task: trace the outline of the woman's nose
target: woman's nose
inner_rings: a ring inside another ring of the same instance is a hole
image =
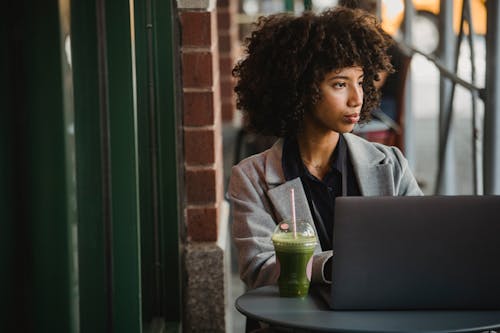
[[[348,106],[353,107],[359,107],[363,102],[363,90],[361,86],[355,86],[350,89],[350,92],[348,102]]]

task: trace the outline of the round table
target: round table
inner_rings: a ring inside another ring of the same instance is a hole
[[[249,291],[237,299],[235,305],[238,311],[250,318],[276,326],[322,332],[481,332],[500,328],[500,311],[481,310],[473,311],[466,310],[454,311],[431,310],[381,311],[331,311],[326,302],[317,295],[313,293],[304,298],[280,298],[277,286],[266,286]]]

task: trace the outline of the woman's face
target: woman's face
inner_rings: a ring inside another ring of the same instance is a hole
[[[319,84],[321,98],[313,110],[311,115],[308,117],[317,130],[330,131],[341,133],[351,132],[358,121],[359,121],[360,113],[363,103],[363,90],[362,86],[363,80],[363,72],[362,68],[358,66],[348,67],[332,71],[326,74],[324,80]]]

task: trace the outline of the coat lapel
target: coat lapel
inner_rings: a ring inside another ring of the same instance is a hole
[[[296,218],[309,221],[313,221],[306,196],[300,178],[296,178],[271,189],[267,192],[280,220],[288,219],[292,219],[291,194],[290,194],[292,187],[294,190],[295,200]]]
[[[292,218],[291,209],[290,193],[292,188],[294,189],[296,212],[296,217],[299,219],[304,219],[312,221],[312,217],[304,190],[300,178],[296,178],[286,182],[283,172],[282,163],[282,154],[283,140],[279,139],[273,146],[266,157],[265,166],[265,175],[268,188],[267,193],[277,213],[280,220],[288,219]]]
[[[372,146],[364,143],[358,136],[351,134],[344,134],[351,156],[351,159],[361,192],[362,196],[390,196],[394,195],[395,191],[393,180],[392,168],[390,164],[384,163],[385,155]]]
[[[279,139],[271,148],[266,156],[265,162],[264,163],[265,167],[264,171],[265,175],[265,179],[269,189],[273,188],[284,183],[285,179],[282,166],[282,159],[283,139]]]
[[[299,219],[310,221],[317,235],[318,234],[300,178],[296,178],[287,182],[283,173],[282,162],[282,154],[283,140],[279,139],[273,146],[266,157],[265,166],[265,176],[268,189],[267,194],[274,208],[278,222],[283,220],[292,218],[291,198],[290,189],[294,189],[295,200],[296,218]],[[317,252],[321,250],[319,241],[316,247]]]

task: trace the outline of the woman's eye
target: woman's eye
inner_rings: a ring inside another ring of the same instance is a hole
[[[346,86],[346,83],[344,82],[337,82],[333,84],[333,87],[338,88],[342,88]]]
[[[363,85],[363,81],[359,81],[361,82],[358,82],[358,85],[362,86]]]

